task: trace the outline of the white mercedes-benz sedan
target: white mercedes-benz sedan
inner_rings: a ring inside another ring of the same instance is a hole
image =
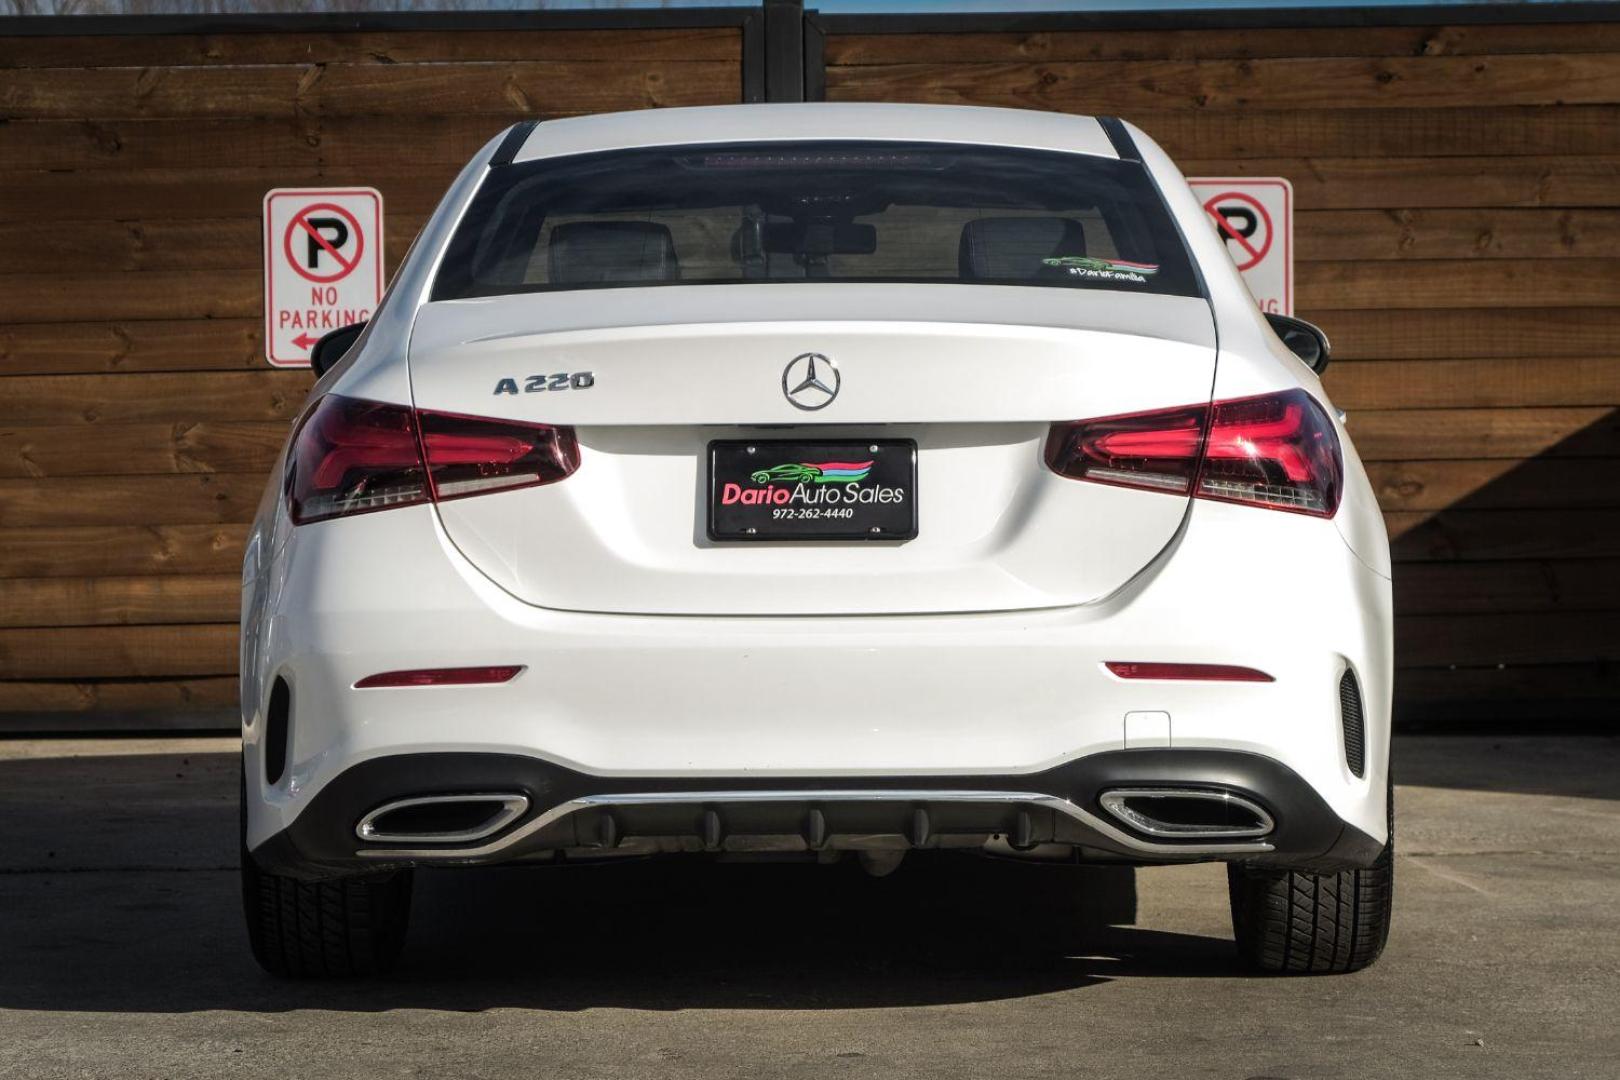
[[[255,956],[272,973],[330,976],[384,970],[402,948],[414,867],[601,860],[667,854],[857,861],[882,874],[916,851],[948,849],[1058,864],[1226,862],[1238,954],[1268,972],[1347,972],[1380,953],[1391,916],[1392,820],[1387,771],[1392,670],[1390,561],[1371,484],[1319,379],[1328,341],[1311,324],[1261,313],[1180,171],[1146,134],[1121,120],[961,107],[808,104],[675,109],[520,124],[494,139],[464,168],[423,230],[371,322],[327,335],[312,358],[320,377],[269,482],[245,553],[242,634],[244,906]]]

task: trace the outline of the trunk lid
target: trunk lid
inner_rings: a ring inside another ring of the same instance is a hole
[[[1109,595],[1146,566],[1172,539],[1186,511],[1187,498],[1067,480],[1044,467],[1043,452],[1050,423],[1208,401],[1215,369],[1215,338],[1208,304],[1201,299],[1017,287],[774,283],[543,293],[427,304],[418,315],[409,354],[417,408],[575,426],[581,450],[580,470],[557,484],[440,503],[437,511],[450,540],[486,575],[524,602],[560,609],[641,614],[837,614],[990,611],[1080,604]],[[718,542],[708,539],[708,445],[715,440],[758,442],[915,440],[917,536],[905,542]],[[815,412],[797,409],[784,395],[784,368],[807,351],[833,359],[840,382],[835,400]]]

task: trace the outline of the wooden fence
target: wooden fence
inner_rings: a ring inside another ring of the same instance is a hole
[[[801,52],[774,68],[774,96],[992,104],[1127,116],[1155,135],[1192,175],[1286,175],[1296,188],[1299,312],[1325,326],[1337,349],[1327,382],[1371,468],[1395,540],[1401,701],[1408,716],[1570,715],[1620,700],[1620,29],[1611,5],[1595,5],[1591,22],[1525,22],[1525,9],[1355,15],[1353,27],[1272,14],[1177,26],[1163,19],[817,17],[769,38]],[[233,703],[239,550],[265,475],[311,380],[305,372],[268,370],[261,356],[258,212],[265,189],[319,182],[372,184],[387,198],[389,259],[397,259],[461,162],[515,117],[745,100],[763,88],[757,27],[736,13],[660,13],[661,25],[377,29],[314,21],[287,28],[0,38],[0,713],[228,708]],[[1255,583],[1285,610],[1308,618],[1310,582]]]
[[[311,382],[307,371],[268,369],[261,340],[261,199],[276,186],[368,184],[385,195],[389,271],[465,160],[514,119],[660,106],[732,103],[743,100],[746,19],[733,12],[644,14],[655,25],[568,29],[569,18],[521,19],[490,29],[321,30],[342,20],[304,20],[282,31],[0,37],[0,713],[197,711],[234,705],[241,545],[270,468]]]

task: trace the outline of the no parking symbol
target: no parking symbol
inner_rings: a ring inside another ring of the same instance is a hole
[[[383,290],[381,195],[371,187],[338,189],[274,189],[264,199],[265,247],[265,357],[275,366],[308,366],[310,349],[326,332],[371,318]]]
[[[1283,314],[1293,313],[1292,216],[1292,186],[1285,178],[1201,178],[1188,181],[1211,223],[1225,241],[1228,250],[1262,311]]]

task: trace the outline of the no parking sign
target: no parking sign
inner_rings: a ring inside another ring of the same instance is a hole
[[[376,308],[383,289],[382,236],[382,198],[371,188],[273,189],[264,198],[265,352],[270,364],[283,367],[308,366],[311,347],[328,331],[369,319]]]
[[[1291,315],[1293,311],[1292,187],[1288,179],[1276,178],[1197,178],[1188,181],[1211,223],[1224,239],[1228,250],[1263,312]]]

